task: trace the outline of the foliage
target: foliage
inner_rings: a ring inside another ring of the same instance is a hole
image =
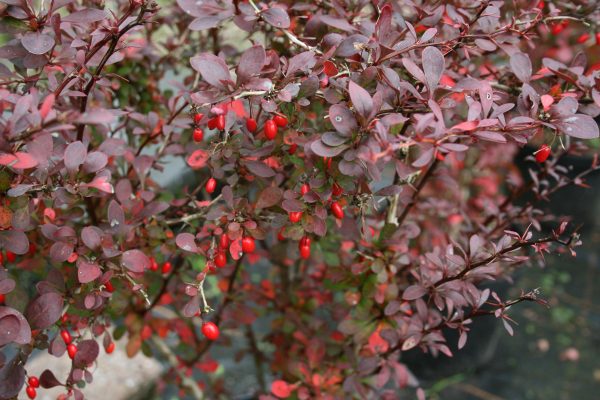
[[[0,49],[0,191],[0,246],[5,250],[0,278],[0,347],[16,349],[14,358],[0,357],[0,399],[14,398],[25,384],[26,362],[34,348],[73,358],[70,376],[55,376],[49,369],[40,376],[41,387],[65,386],[65,398],[80,398],[101,347],[110,354],[114,340],[125,336],[127,354],[155,354],[173,364],[167,377],[195,398],[228,395],[209,350],[214,343],[230,347],[244,331],[251,345],[237,356],[254,355],[261,384],[267,366],[277,380],[263,389],[263,398],[395,398],[398,388],[420,386],[399,356],[413,348],[452,357],[451,347],[464,347],[474,318],[491,314],[513,334],[508,308],[522,301],[544,302],[533,289],[514,299],[502,299],[485,283],[507,277],[514,268],[553,250],[571,252],[580,242],[576,230],[539,210],[539,205],[566,184],[585,186],[584,177],[598,168],[595,157],[590,168],[573,179],[560,161],[564,154],[586,154],[583,140],[599,137],[594,117],[600,113],[600,71],[589,67],[584,49],[597,48],[595,2],[491,1],[298,1],[181,0],[159,4],[143,0],[108,2],[4,0],[0,5],[5,43]],[[195,181],[175,191],[158,182],[156,173],[177,168],[174,159],[184,160]],[[518,146],[544,144],[528,158],[528,179],[523,179],[512,161]],[[458,343],[447,343],[443,332],[449,328],[460,332]],[[257,340],[256,325],[270,328]],[[201,373],[201,389],[189,375]],[[35,397],[35,384],[29,381],[27,394]],[[543,223],[553,228],[544,235]]]

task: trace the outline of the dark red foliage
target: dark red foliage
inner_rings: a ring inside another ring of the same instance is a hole
[[[107,354],[115,350],[114,340],[123,337],[126,354],[163,354],[153,347],[162,343],[176,362],[163,379],[195,394],[201,386],[217,398],[233,397],[219,375],[190,386],[185,372],[214,373],[219,365],[211,356],[211,345],[228,346],[244,332],[249,348],[236,350],[236,357],[255,357],[275,380],[265,398],[395,398],[400,387],[423,393],[401,354],[412,349],[447,356],[466,345],[471,324],[484,315],[497,318],[512,335],[510,308],[524,301],[543,303],[536,290],[505,300],[484,284],[505,278],[519,265],[543,262],[545,252],[575,253],[580,237],[568,224],[540,210],[553,193],[568,185],[586,186],[585,177],[599,168],[584,142],[599,137],[600,91],[599,34],[595,28],[600,15],[594,0],[514,1],[213,1],[179,0],[158,4],[147,0],[29,2],[12,0],[0,4],[3,43],[0,48],[0,327],[0,399],[11,399],[36,388],[27,379],[27,360],[35,347],[60,358],[66,351],[77,374],[56,377],[47,369],[39,378],[41,388],[64,386],[64,397],[75,395],[94,370],[101,343]],[[569,173],[565,155],[589,157],[591,166],[574,179]],[[527,145],[524,175],[515,166],[515,153]],[[269,332],[253,333],[254,322],[268,319]],[[448,344],[445,332],[456,330],[458,342]]]

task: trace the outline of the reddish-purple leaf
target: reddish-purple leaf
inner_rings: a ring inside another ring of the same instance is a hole
[[[444,70],[445,64],[444,57],[440,50],[433,46],[429,46],[423,51],[422,56],[422,61],[424,73],[428,88],[432,91],[436,88],[440,80]]]
[[[525,83],[529,82],[532,74],[532,64],[530,59],[528,55],[521,52],[516,52],[511,55],[510,60],[510,65],[513,72],[517,77],[520,81]]]
[[[73,244],[65,242],[55,242],[50,249],[50,258],[55,262],[65,262],[70,256],[73,252],[74,248]]]
[[[123,253],[122,258],[122,263],[124,267],[131,271],[136,273],[140,273],[149,268],[151,264],[149,258],[140,250],[135,249],[133,250],[129,250]]]
[[[241,57],[236,71],[238,83],[244,83],[260,73],[266,61],[266,56],[265,49],[260,45],[255,45],[244,52]]]
[[[198,250],[197,246],[195,242],[195,236],[189,233],[181,233],[177,235],[176,240],[176,245],[180,248],[185,251],[192,252],[197,252]]]
[[[63,157],[65,166],[69,172],[73,172],[77,171],[80,165],[83,164],[86,158],[87,152],[86,146],[80,141],[70,143],[66,148]]]
[[[0,368],[0,399],[10,399],[17,398],[19,392],[23,386],[25,379],[25,370],[21,362],[19,357],[15,357],[14,359],[7,362]]]
[[[99,346],[95,340],[90,339],[81,341],[77,344],[78,350],[74,358],[73,363],[76,367],[84,368],[91,364],[95,361],[98,356],[99,352]]]
[[[403,293],[402,298],[409,301],[418,299],[425,295],[427,293],[427,289],[422,286],[418,285],[412,285],[405,289]]]
[[[80,283],[85,284],[91,282],[95,280],[101,276],[101,270],[97,263],[90,262],[80,257],[77,261],[77,276]]]
[[[192,67],[202,75],[203,79],[211,85],[220,89],[226,89],[227,87],[225,83],[231,81],[231,78],[229,70],[223,59],[210,53],[203,53],[190,59]]]
[[[36,31],[38,32],[28,32],[23,35],[21,42],[24,48],[31,53],[40,55],[48,52],[54,46],[55,42],[53,37],[49,35]]]
[[[268,208],[278,204],[281,200],[283,195],[283,191],[276,187],[269,186],[262,191],[259,195],[257,200],[255,208],[258,209]]]
[[[8,230],[4,231],[0,231],[0,242],[2,246],[13,253],[21,255],[27,253],[29,249],[29,241],[25,233],[21,231],[15,230]]]
[[[49,370],[44,370],[40,376],[39,379],[41,387],[46,388],[46,389],[62,385],[60,381],[56,378],[53,372]]]
[[[332,124],[337,131],[341,134],[345,136],[351,136],[358,128],[358,124],[354,115],[351,110],[344,106],[339,104],[335,104],[330,107],[329,112],[329,118]]]
[[[272,6],[261,13],[262,18],[268,23],[274,27],[279,28],[286,29],[290,27],[290,19],[286,11],[280,7]]]
[[[600,133],[598,125],[591,116],[583,114],[575,114],[564,118],[555,122],[555,124],[558,128],[560,132],[573,137],[583,139],[591,139],[598,138]]]
[[[41,295],[28,304],[25,314],[30,326],[34,329],[44,329],[53,325],[62,316],[63,298],[59,293],[49,292]]]
[[[264,178],[269,178],[275,176],[275,171],[264,163],[260,161],[254,161],[246,161],[244,164],[251,173],[257,176]]]
[[[89,24],[95,22],[100,21],[106,18],[106,14],[103,10],[87,8],[79,11],[74,12],[66,16],[62,17],[61,22],[73,23],[80,24]]]
[[[349,94],[355,109],[363,118],[367,119],[371,113],[373,109],[373,100],[367,91],[363,88],[352,81],[349,81]]]

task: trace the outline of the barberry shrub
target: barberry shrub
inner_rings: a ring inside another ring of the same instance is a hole
[[[411,387],[422,398],[424,393],[400,354],[413,350],[448,356],[465,346],[471,325],[478,317],[496,318],[513,334],[509,308],[523,301],[545,302],[536,291],[525,287],[520,298],[502,299],[488,282],[506,278],[519,265],[542,260],[545,252],[572,253],[580,242],[576,228],[539,210],[554,192],[567,185],[585,185],[584,177],[599,167],[594,157],[589,168],[573,178],[561,160],[566,153],[586,156],[585,141],[600,135],[594,119],[600,112],[600,70],[588,67],[587,54],[597,50],[599,16],[594,0],[567,1],[495,0],[435,1],[261,1],[257,0],[99,1],[2,0],[0,63],[0,246],[2,251],[0,325],[0,399],[11,399],[23,389],[32,398],[49,387],[64,386],[64,398],[81,399],[99,352],[113,353],[115,339],[123,338],[130,357],[141,350],[173,364],[165,377],[193,398],[228,396],[221,369],[209,350],[214,346],[237,345],[238,357],[253,356],[263,398],[396,398],[399,388]],[[48,369],[38,377],[27,375],[27,360],[37,350],[72,359],[70,374],[60,377]],[[516,150],[524,147],[528,153],[524,175],[514,164]],[[165,171],[182,178],[169,188],[158,177]],[[445,341],[448,329],[459,332],[457,344]]]

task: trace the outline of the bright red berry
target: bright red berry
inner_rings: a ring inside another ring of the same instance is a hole
[[[219,330],[217,326],[212,322],[205,322],[202,326],[202,332],[205,337],[210,340],[216,340],[219,336]]]
[[[13,262],[16,260],[16,254],[10,251],[6,251],[6,255],[7,261],[12,263]]]
[[[275,115],[273,118],[273,120],[278,127],[280,127],[284,128],[287,126],[288,122],[288,118],[282,115]]]
[[[26,393],[29,398],[32,399],[32,400],[36,398],[37,394],[36,390],[34,387],[30,386],[29,385],[26,389]]]
[[[331,210],[334,216],[338,219],[343,219],[344,215],[344,213],[343,209],[340,204],[336,201],[334,201],[331,205]]]
[[[291,144],[288,150],[288,154],[292,155],[295,154],[296,151],[298,146],[296,143]]]
[[[290,222],[295,223],[299,222],[301,220],[302,216],[302,212],[289,212],[289,218]]]
[[[150,260],[151,264],[150,266],[150,270],[154,271],[158,270],[158,264],[153,256],[152,258],[151,256]]]
[[[323,65],[324,67],[323,72],[329,77],[334,76],[338,74],[338,70],[336,66],[332,61],[328,60],[326,61],[325,61]]]
[[[537,3],[537,6],[536,6],[538,9],[543,10],[545,6],[545,1],[541,0]]]
[[[68,330],[62,330],[60,333],[62,340],[63,338],[64,343],[68,345],[72,343],[72,337]]]
[[[194,122],[197,126],[200,123],[203,117],[203,115],[202,113],[198,113],[194,115]]]
[[[551,153],[551,147],[545,144],[544,144],[534,153],[535,155],[536,160],[538,163],[542,163],[547,160]]]
[[[106,291],[110,293],[114,292],[114,287],[111,281],[107,281],[104,285]]]
[[[110,354],[114,352],[116,346],[114,342],[110,342],[112,343],[109,343],[105,350],[107,354]]]
[[[28,385],[34,388],[38,388],[40,384],[39,381],[39,379],[35,376],[30,376],[27,381]]]
[[[301,246],[299,250],[300,254],[300,257],[303,259],[308,259],[310,256],[310,251],[311,253],[310,246]]]
[[[256,120],[253,118],[247,118],[246,121],[246,126],[249,132],[251,133],[255,133],[257,129],[257,125],[258,127]]]
[[[219,247],[224,250],[228,249],[230,244],[230,241],[228,235],[224,233],[224,234],[221,235],[219,239]]]
[[[577,43],[582,44],[584,43],[591,37],[589,33],[582,33],[577,39]]]
[[[209,121],[208,119],[207,126],[210,130],[211,128],[211,130],[216,128],[217,122],[216,118],[211,118]]]
[[[6,296],[4,295],[6,294],[0,294],[0,304],[4,304]]]
[[[278,128],[276,123],[272,120],[268,120],[265,122],[264,131],[265,135],[269,140],[273,140],[277,136]]]
[[[225,252],[220,251],[222,252],[218,252],[214,257],[214,263],[217,267],[221,268],[226,266],[227,262],[227,257],[225,253]]]
[[[67,346],[67,351],[69,358],[74,359],[74,358],[77,353],[78,349],[76,345],[72,343]]]
[[[310,247],[311,243],[311,240],[309,236],[304,236],[300,239],[299,244],[299,248],[306,246]]]
[[[204,134],[203,129],[199,127],[198,127],[194,129],[193,134],[193,140],[196,142],[200,142],[203,140]]]
[[[216,121],[215,126],[218,130],[222,131],[225,130],[225,115],[223,114],[216,116]]]
[[[1,250],[0,253],[0,265],[2,265],[4,261],[4,256]]]
[[[597,32],[595,35],[596,44],[600,45],[600,32]]]
[[[253,253],[255,250],[255,241],[253,237],[249,236],[246,236],[242,238],[242,251],[245,253]]]
[[[168,261],[167,261],[162,265],[161,270],[163,274],[168,274],[172,269],[172,264]]]
[[[340,196],[342,193],[343,195],[343,190],[341,186],[335,182],[334,183],[332,186],[332,194],[335,196]]]
[[[306,183],[305,183],[301,186],[300,191],[301,195],[303,196],[310,191],[310,186]]]
[[[214,178],[211,178],[206,182],[205,187],[206,192],[210,194],[214,192],[216,188],[217,182]]]
[[[278,233],[277,235],[277,239],[280,241],[284,241],[285,239],[284,235],[283,237],[284,228],[281,228]]]

